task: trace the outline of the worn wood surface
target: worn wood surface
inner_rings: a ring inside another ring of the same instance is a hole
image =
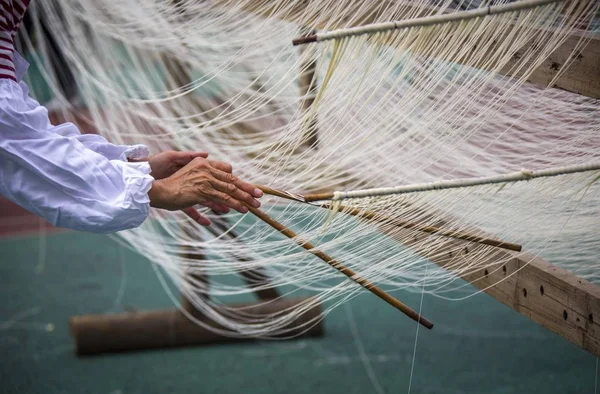
[[[401,241],[412,250],[451,272],[461,270],[460,277],[499,301],[596,356],[600,356],[600,288],[582,279],[527,252],[515,252],[465,241],[433,236],[409,230],[393,230],[382,228],[385,233]],[[463,272],[466,267],[470,268]]]
[[[558,88],[593,98],[600,99],[600,37],[586,39],[575,34],[566,39],[564,43],[555,50],[532,74],[527,80],[541,86],[548,86]],[[503,69],[502,73],[509,76],[517,76],[520,74],[511,70],[517,60],[527,48],[523,48]],[[558,79],[554,80],[558,74]]]

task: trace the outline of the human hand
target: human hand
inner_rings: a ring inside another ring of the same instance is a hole
[[[149,157],[146,159],[151,167],[151,176],[155,179],[163,179],[172,175],[186,165],[196,157],[207,158],[209,153],[203,152],[193,152],[165,151]]]
[[[262,191],[251,184],[243,181],[232,174],[232,168],[230,164],[218,161],[209,160],[202,157],[196,157],[182,168],[166,178],[155,180],[149,193],[151,206],[168,210],[182,210],[201,225],[209,225],[210,221],[192,207],[197,204],[208,207],[218,212],[227,213],[231,207],[241,213],[247,213],[248,209],[245,204],[259,208],[260,202],[254,198],[262,197]]]

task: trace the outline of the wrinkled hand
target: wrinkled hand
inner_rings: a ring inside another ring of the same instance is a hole
[[[231,207],[241,213],[249,212],[245,204],[255,207],[260,207],[260,202],[254,198],[262,197],[262,191],[250,184],[241,180],[232,174],[232,168],[230,164],[218,161],[209,160],[202,157],[196,157],[182,168],[171,175],[162,179],[155,180],[149,194],[151,206],[168,210],[182,210],[201,225],[209,225],[210,221],[192,207],[197,204],[208,207],[218,212],[227,213]]]
[[[172,175],[186,165],[196,157],[207,158],[209,153],[203,152],[189,152],[167,151],[148,157],[147,160],[151,168],[151,176],[156,179],[163,179]]]

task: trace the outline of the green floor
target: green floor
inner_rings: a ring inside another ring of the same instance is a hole
[[[367,294],[327,316],[325,338],[272,343],[240,344],[133,353],[80,359],[74,356],[67,320],[72,315],[149,309],[172,306],[147,260],[121,247],[109,237],[79,233],[59,233],[42,238],[36,237],[7,238],[0,240],[0,287],[3,302],[0,307],[0,384],[2,393],[102,393],[107,394],[158,393],[380,393],[408,393],[416,324]],[[450,302],[430,297],[424,300],[424,314],[437,324],[433,331],[420,330],[411,393],[594,393],[597,359],[483,294],[462,302]],[[418,306],[419,295],[398,293],[398,297],[414,307]]]

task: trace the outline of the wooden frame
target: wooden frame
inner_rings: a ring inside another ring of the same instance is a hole
[[[461,275],[461,277],[494,298],[587,351],[600,357],[600,288],[531,254],[507,251],[487,247],[486,263],[492,262],[499,268],[493,271],[483,268]],[[583,34],[572,34],[530,75],[527,81],[546,88],[560,72],[560,76],[551,86],[592,98],[600,98],[600,36],[587,37]],[[447,240],[434,253],[425,238],[439,242],[441,238],[409,230],[394,235],[403,241],[408,234],[411,241],[405,244],[418,253],[437,264],[450,270],[459,260],[470,260],[469,251],[473,252],[473,248],[486,248],[467,241]],[[340,12],[346,12],[332,23],[319,21],[318,15],[308,16],[309,22],[312,17],[316,24],[310,26],[316,29],[331,29],[361,25],[384,20],[376,17],[394,6],[394,1],[374,2],[359,15],[350,6]],[[266,17],[275,15],[281,19],[294,22],[296,16],[305,13],[306,2],[290,2],[286,10],[276,9],[266,0],[218,0],[217,4],[241,7],[244,11],[261,14]],[[514,59],[506,65],[500,73],[507,76],[518,76],[509,72],[521,53],[516,53]],[[415,17],[427,14],[428,10],[411,7],[409,12]]]
[[[435,238],[421,233],[406,231],[393,237],[404,239],[407,235],[411,241],[404,243],[416,252],[450,271],[459,263],[462,268],[465,263],[474,263],[473,256],[479,254],[477,259],[481,261],[481,251],[485,248],[486,257],[480,267],[461,275],[463,279],[497,300],[585,350],[600,357],[600,288],[584,280],[529,253],[513,252],[501,249],[481,246],[465,241],[435,239],[438,244],[436,251],[432,251],[431,244]],[[488,268],[490,261],[495,269]]]

